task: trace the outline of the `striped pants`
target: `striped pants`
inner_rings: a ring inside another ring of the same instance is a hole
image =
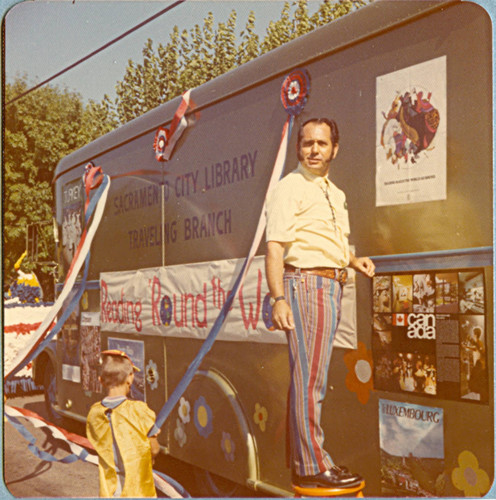
[[[322,404],[326,391],[327,377],[333,342],[339,320],[342,291],[340,283],[334,280],[313,275],[285,272],[284,277],[285,293],[290,302],[295,322],[295,330],[287,332],[289,349],[291,382],[288,405],[288,423],[290,459],[292,471],[299,475],[315,475],[328,469],[334,465],[330,456],[323,448],[324,434],[320,423]]]

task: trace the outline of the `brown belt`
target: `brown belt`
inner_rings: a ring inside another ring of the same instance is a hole
[[[337,281],[343,285],[346,283],[348,274],[346,270],[347,269],[318,267],[312,268],[297,268],[289,264],[285,264],[284,267],[285,271],[298,274],[307,274],[320,276],[325,278],[332,279]]]

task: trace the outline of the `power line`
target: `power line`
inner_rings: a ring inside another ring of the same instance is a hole
[[[187,0],[176,0],[175,2],[127,31],[107,43],[84,57],[50,77],[12,99],[4,105],[7,106],[22,98],[61,75],[72,69],[115,43],[119,41],[140,28],[174,8]]]

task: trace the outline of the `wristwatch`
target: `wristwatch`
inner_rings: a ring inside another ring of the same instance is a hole
[[[271,306],[274,306],[276,302],[280,301],[281,300],[285,300],[285,296],[279,296],[275,298],[271,297],[270,298],[269,302]]]

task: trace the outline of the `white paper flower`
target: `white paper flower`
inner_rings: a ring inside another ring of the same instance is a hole
[[[190,422],[190,408],[191,410],[190,403],[183,397],[181,397],[179,406],[178,411],[179,416],[184,425],[185,424],[189,422]]]

